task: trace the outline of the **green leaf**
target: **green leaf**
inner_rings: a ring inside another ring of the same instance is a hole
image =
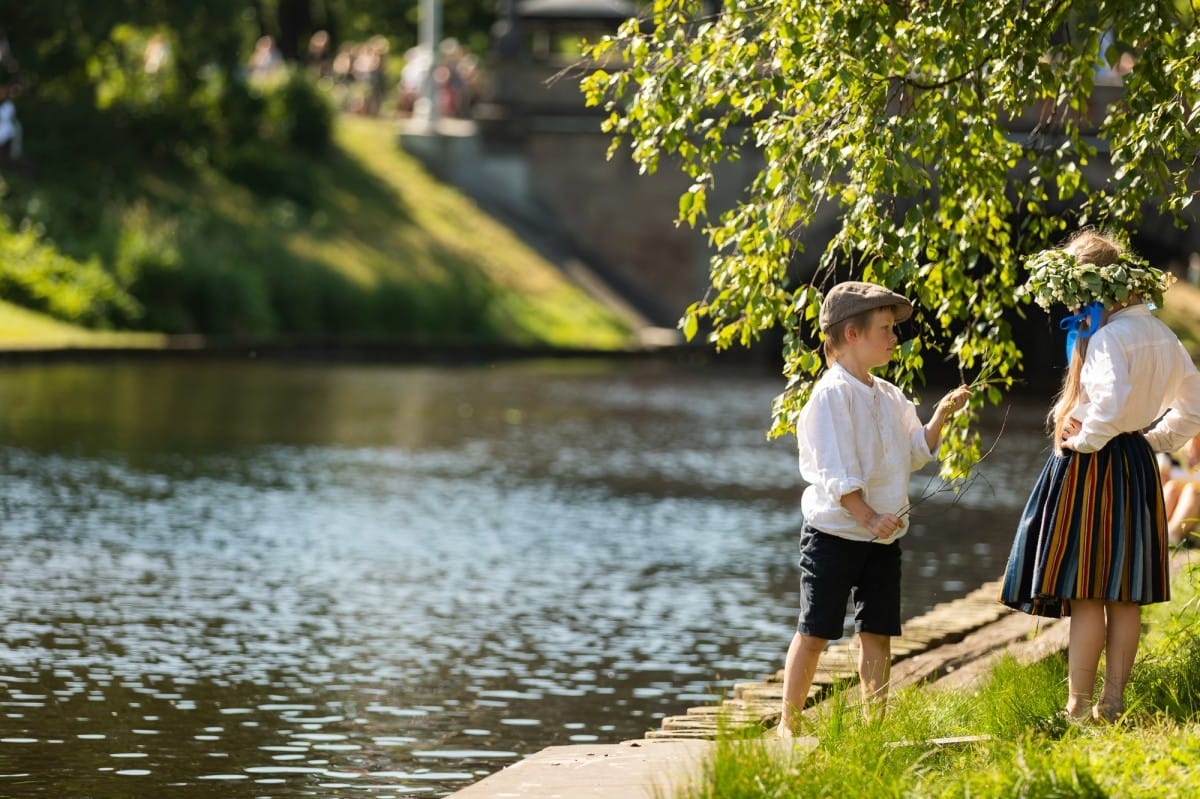
[[[684,317],[683,324],[683,335],[687,341],[693,341],[698,330],[698,316],[694,313],[689,313]]]
[[[608,130],[631,144],[634,160],[645,173],[676,163],[694,183],[679,196],[679,220],[704,226],[711,248],[710,285],[684,318],[684,333],[691,340],[703,315],[716,348],[755,342],[772,331],[787,330],[782,370],[795,383],[773,406],[772,435],[788,430],[824,364],[816,345],[820,292],[848,276],[871,278],[912,296],[918,309],[887,377],[907,388],[922,382],[926,363],[950,358],[963,370],[1001,376],[979,393],[972,414],[986,402],[998,403],[1022,367],[1012,328],[1025,323],[1022,256],[1056,243],[1069,228],[1086,220],[1133,230],[1145,208],[1176,214],[1195,198],[1191,164],[1200,147],[1200,37],[1193,24],[1164,24],[1161,4],[1147,0],[1031,6],[1021,0],[970,0],[960,3],[817,3],[810,0],[770,0],[722,4],[720,15],[697,23],[695,0],[655,0],[652,30],[629,23],[612,40],[605,68],[616,76],[617,55],[627,67],[625,82],[588,80],[588,92],[607,93]],[[1127,43],[1147,48],[1125,80],[1119,102],[1106,109],[1093,107],[1096,61],[1118,62]],[[964,413],[943,444],[944,473],[966,473],[978,457],[978,442]],[[1089,179],[1099,167],[1096,141],[1111,153],[1111,181]],[[708,192],[720,189],[722,213],[708,217]],[[1099,53],[1099,31],[1112,30],[1117,47]],[[1102,123],[1096,132],[1081,115],[1090,108]],[[1073,219],[1062,212],[1064,202],[1080,209]]]

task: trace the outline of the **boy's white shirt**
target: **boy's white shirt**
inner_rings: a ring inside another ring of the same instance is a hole
[[[805,522],[822,532],[852,540],[888,543],[901,537],[908,532],[908,517],[904,515],[902,527],[889,539],[877,539],[841,505],[841,497],[862,489],[864,500],[878,513],[900,514],[908,504],[909,475],[927,464],[937,453],[929,449],[914,405],[896,385],[876,376],[869,387],[835,362],[824,372],[800,414],[797,430],[800,473],[809,486],[804,490],[801,506]]]
[[[1200,375],[1186,350],[1172,331],[1152,314],[1146,305],[1137,304],[1113,313],[1106,324],[1091,337],[1080,376],[1082,400],[1070,414],[1082,423],[1080,432],[1066,443],[1078,452],[1097,452],[1116,435],[1143,430],[1154,425],[1145,437],[1155,451],[1173,451],[1181,447],[1200,431]]]

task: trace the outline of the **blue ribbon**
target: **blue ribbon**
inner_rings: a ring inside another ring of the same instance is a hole
[[[1087,338],[1094,334],[1100,325],[1103,311],[1103,304],[1097,300],[1084,306],[1080,313],[1065,318],[1060,321],[1060,329],[1068,331],[1066,346],[1066,355],[1069,363],[1075,348],[1075,344],[1078,337]],[[1087,329],[1081,329],[1084,321],[1088,322]]]

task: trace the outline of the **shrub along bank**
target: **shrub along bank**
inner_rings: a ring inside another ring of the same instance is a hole
[[[270,83],[210,78],[187,100],[146,82],[106,79],[135,73],[116,64],[97,78],[103,109],[32,95],[22,101],[27,147],[38,166],[36,173],[0,170],[0,344],[156,343],[162,339],[146,333],[267,338],[298,336],[607,348],[630,342],[627,326],[463,196],[435,180],[397,147],[392,126],[383,121],[334,115],[326,97],[302,72],[284,73]],[[1162,315],[1200,359],[1200,290],[1182,283],[1170,292]],[[110,331],[140,331],[133,339]]]
[[[259,132],[212,154],[191,147],[141,160],[126,151],[103,163],[69,154],[61,165],[42,158],[35,176],[0,171],[0,300],[0,342],[88,342],[90,329],[262,338],[312,337],[611,348],[629,344],[631,332],[623,321],[590,298],[549,263],[460,194],[436,181],[397,147],[393,126],[381,120],[332,116],[323,131],[321,99],[288,79],[258,96],[253,113]],[[130,342],[153,343],[157,339],[140,336]]]

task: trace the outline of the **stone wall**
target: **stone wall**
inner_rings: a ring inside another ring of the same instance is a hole
[[[667,167],[652,175],[642,175],[625,152],[618,153],[610,160],[605,158],[609,140],[606,136],[533,132],[526,142],[530,190],[538,203],[547,208],[581,254],[657,324],[674,325],[689,304],[702,296],[707,283],[707,249],[702,234],[688,227],[675,225],[679,197],[690,184],[685,174]]]
[[[689,304],[705,296],[711,251],[703,232],[675,224],[679,199],[690,180],[666,159],[654,175],[641,174],[624,149],[606,158],[611,138],[599,130],[599,118],[593,114],[530,114],[507,117],[496,124],[445,120],[454,126],[432,134],[413,129],[401,134],[402,145],[419,156],[444,179],[480,199],[485,205],[543,237],[553,237],[654,325],[673,328]],[[1200,251],[1200,226],[1192,213],[1192,224],[1181,228],[1161,216],[1149,214],[1134,238],[1134,248],[1155,262],[1184,272]],[[750,152],[717,174],[716,191],[709,194],[710,215],[732,206],[745,191],[762,160]],[[804,253],[792,267],[797,276],[807,275],[837,226],[836,207],[826,202],[805,235]],[[1111,177],[1111,167],[1103,152],[1084,171],[1090,183],[1101,186]],[[1053,364],[1057,357],[1034,341],[1021,341],[1033,366]],[[1069,214],[1068,208],[1051,208],[1051,212]],[[1014,170],[1014,181],[1024,177]]]

